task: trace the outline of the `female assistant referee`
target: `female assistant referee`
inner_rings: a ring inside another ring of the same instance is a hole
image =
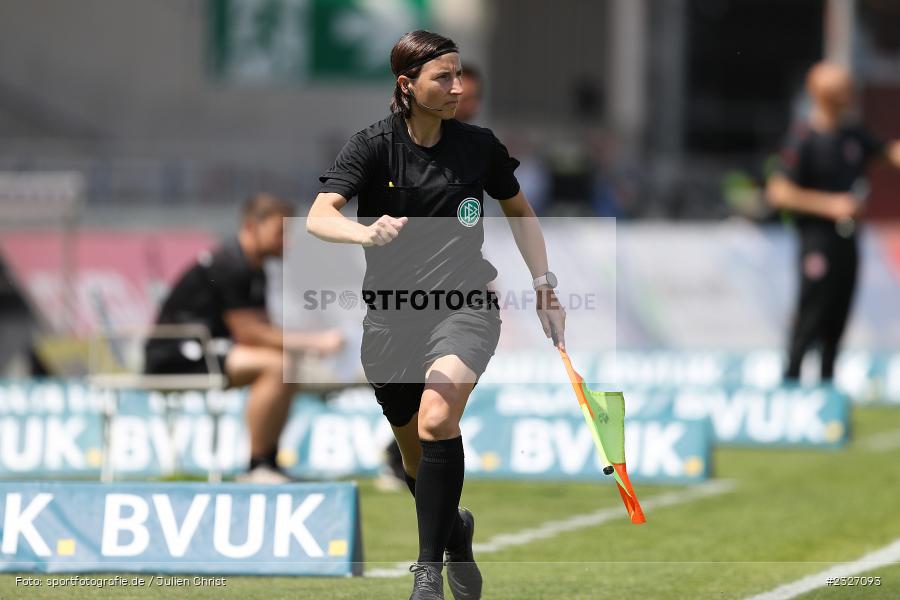
[[[565,313],[554,295],[556,276],[548,270],[546,249],[540,226],[513,173],[518,164],[491,131],[453,119],[462,89],[459,50],[451,39],[421,29],[405,34],[392,49],[390,59],[396,82],[389,116],[354,135],[339,154],[333,166],[319,178],[323,184],[307,218],[307,231],[325,241],[362,244],[367,262],[362,296],[368,305],[361,351],[364,370],[400,447],[409,487],[415,498],[419,538],[419,557],[410,569],[415,574],[411,600],[443,599],[442,561],[446,549],[447,579],[456,600],[481,598],[482,578],[472,554],[474,519],[470,511],[458,507],[464,479],[464,458],[460,422],[468,397],[495,350],[500,335],[499,307],[488,285],[498,273],[482,255],[484,191],[499,200],[520,251],[532,275],[538,316],[545,333],[564,348]],[[340,209],[354,196],[358,197],[358,222],[341,216]]]

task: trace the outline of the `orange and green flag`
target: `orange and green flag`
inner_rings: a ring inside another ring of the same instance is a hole
[[[624,397],[621,392],[600,392],[591,390],[572,366],[571,361],[565,350],[558,348],[584,417],[592,434],[596,448],[603,461],[605,474],[614,476],[620,494],[633,524],[641,524],[647,522],[644,515],[627,473],[625,461],[624,440],[624,418],[625,414]]]

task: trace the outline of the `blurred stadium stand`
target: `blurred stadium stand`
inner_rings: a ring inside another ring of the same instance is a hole
[[[406,30],[423,25],[449,34],[484,71],[486,100],[482,123],[492,127],[522,161],[520,179],[542,215],[609,216],[631,220],[722,220],[737,216],[760,222],[776,220],[760,194],[768,157],[778,149],[789,120],[803,107],[801,94],[803,69],[825,54],[850,59],[862,83],[865,114],[871,126],[886,136],[900,135],[900,113],[894,110],[900,89],[897,4],[884,0],[858,0],[852,13],[836,0],[601,0],[594,1],[470,0],[348,4],[339,11],[326,1],[170,0],[158,2],[87,0],[9,0],[0,6],[0,172],[78,171],[84,178],[84,204],[78,224],[92,236],[99,229],[165,231],[195,225],[211,238],[232,232],[237,204],[248,194],[265,189],[304,203],[314,198],[318,177],[348,135],[385,115],[392,83],[382,59],[395,39]],[[877,219],[900,218],[900,175],[875,170],[871,214]],[[19,331],[8,339],[21,339],[27,305],[12,294],[24,285],[14,277],[4,289],[3,322]],[[6,255],[9,270],[16,258]]]
[[[89,204],[230,206],[252,191],[265,188],[308,201],[316,189],[316,179],[347,135],[380,118],[387,109],[391,78],[353,56],[382,50],[408,26],[425,25],[446,31],[464,47],[467,59],[485,66],[487,102],[484,122],[503,134],[525,134],[539,142],[527,148],[559,178],[559,149],[575,146],[592,169],[602,171],[612,198],[622,204],[619,216],[636,218],[719,219],[735,212],[722,198],[721,179],[736,164],[758,182],[766,156],[776,150],[795,106],[803,71],[827,46],[828,1],[685,0],[513,1],[423,2],[424,12],[368,13],[333,16],[320,9],[304,31],[286,29],[289,16],[303,4],[289,0],[272,3],[281,13],[252,13],[264,4],[231,0],[154,2],[86,0],[77,4],[57,0],[15,1],[0,6],[0,170],[78,169],[86,175]],[[882,87],[896,87],[896,42],[884,22],[897,22],[891,2],[859,1],[859,18],[853,21],[860,75]],[[282,38],[302,39],[323,27],[346,37],[314,42],[356,65],[343,70],[322,61],[291,71],[281,65],[298,51]],[[262,25],[248,51],[236,20],[224,21],[221,15],[239,8]],[[599,138],[614,151],[598,162],[590,140]],[[356,31],[358,16],[376,20],[372,32]],[[881,129],[900,127],[895,116],[877,124]],[[579,212],[596,214],[591,201],[583,201]],[[239,58],[254,50],[263,53],[252,60]],[[758,38],[764,24],[766,44]],[[540,43],[520,44],[523,37]]]
[[[317,189],[315,176],[324,169],[342,139],[386,113],[391,77],[355,56],[381,52],[408,27],[428,25],[456,37],[471,62],[483,65],[487,76],[485,123],[504,135],[524,135],[533,140],[526,149],[553,181],[546,208],[559,200],[579,214],[601,214],[636,218],[719,219],[739,212],[723,199],[721,179],[736,166],[758,184],[766,157],[777,150],[796,105],[805,68],[838,42],[829,39],[827,0],[622,0],[542,2],[538,0],[390,2],[379,12],[339,12],[318,1],[304,32],[289,28],[290,17],[306,3],[285,0],[268,4],[233,0],[148,2],[88,0],[75,4],[57,0],[5,2],[0,11],[0,170],[78,169],[86,175],[88,205],[105,207],[96,213],[111,217],[110,207],[150,205],[167,209],[186,205],[228,207],[261,187],[308,202]],[[896,6],[882,0],[860,0],[850,23],[857,69],[863,78],[876,129],[898,130],[897,116],[881,116],[877,108],[897,87]],[[592,172],[600,172],[607,200],[572,202],[571,189],[583,195]],[[300,67],[302,42],[307,36],[331,58]],[[559,165],[573,147],[583,167],[575,172]],[[876,196],[874,215],[898,215],[885,198]],[[611,151],[598,158],[592,147],[598,138]],[[357,30],[360,16],[376,24],[372,32]],[[248,35],[236,14],[241,13],[255,24]],[[319,29],[341,33],[329,41]]]

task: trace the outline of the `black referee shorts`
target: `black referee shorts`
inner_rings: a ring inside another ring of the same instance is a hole
[[[441,356],[455,355],[480,378],[495,351],[500,337],[501,320],[498,309],[465,307],[458,310],[436,316],[401,322],[388,322],[369,315],[364,319],[361,352],[362,366],[385,416],[392,425],[397,427],[407,425],[418,410],[425,383],[425,374],[429,366]]]

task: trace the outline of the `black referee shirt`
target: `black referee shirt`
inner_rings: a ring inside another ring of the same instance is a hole
[[[520,191],[514,172],[519,164],[490,130],[452,120],[442,121],[441,138],[435,146],[428,148],[417,145],[410,138],[404,119],[398,115],[393,115],[355,134],[342,149],[333,166],[320,177],[321,191],[338,193],[347,199],[358,197],[358,220],[367,226],[385,214],[410,219],[396,240],[386,245],[365,248],[367,267],[363,288],[369,290],[462,290],[481,290],[496,277],[497,271],[481,254],[484,235],[482,217],[485,192],[499,201],[511,198]]]
[[[247,308],[266,309],[266,277],[263,269],[254,267],[249,264],[238,242],[235,238],[209,253],[202,253],[197,261],[181,275],[162,305],[157,321],[161,324],[205,324],[213,338],[232,338],[223,317],[227,310]]]
[[[821,191],[838,193],[850,191],[855,181],[863,176],[870,161],[885,153],[884,143],[876,138],[862,124],[849,124],[829,132],[820,132],[813,129],[807,124],[802,123],[795,126],[788,141],[780,156],[780,171],[798,186]],[[797,216],[797,224],[802,230],[823,229],[834,230],[834,222],[820,217],[804,214]]]

